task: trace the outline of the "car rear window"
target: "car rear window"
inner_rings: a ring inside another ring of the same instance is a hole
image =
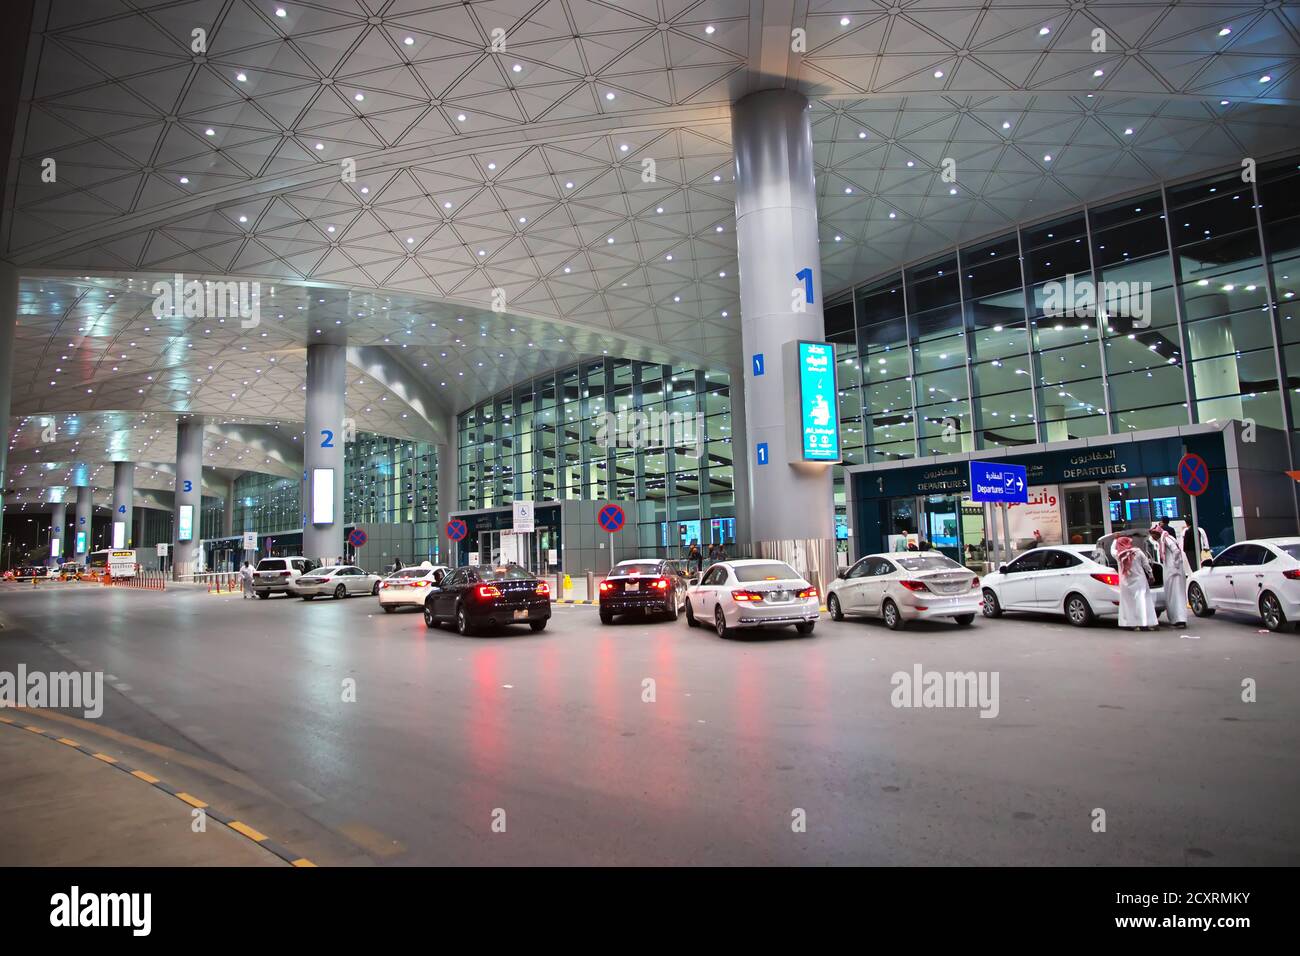
[[[737,580],[744,583],[750,583],[768,580],[776,580],[797,579],[801,576],[791,567],[787,564],[778,562],[735,566],[734,570]]]
[[[906,571],[924,571],[962,568],[960,564],[943,555],[937,554],[929,554],[925,555],[891,555],[892,559]]]
[[[633,575],[644,575],[659,574],[660,564],[652,562],[642,563],[616,566],[611,573],[610,577],[617,577]]]
[[[483,581],[529,580],[535,576],[521,566],[512,565],[504,567],[481,568],[478,573]]]
[[[263,559],[258,563],[257,570],[262,571],[270,571],[287,570],[287,565],[285,560],[281,559]]]

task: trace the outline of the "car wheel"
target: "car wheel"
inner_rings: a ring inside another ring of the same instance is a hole
[[[541,632],[546,628],[548,621],[546,618],[541,620],[531,621],[529,623],[530,629],[534,632]]]
[[[882,614],[885,624],[892,630],[901,630],[905,625],[900,610],[892,599],[887,599],[884,603],[882,610]]]
[[[1281,631],[1287,629],[1287,620],[1277,597],[1270,592],[1265,591],[1261,597],[1259,606],[1261,615],[1265,624],[1270,631]]]
[[[797,632],[801,635],[808,635],[813,633],[815,625],[815,622],[809,621],[796,623],[794,626]]]
[[[464,636],[472,634],[474,629],[470,623],[465,609],[463,605],[457,607],[456,616],[456,626],[458,633]]]
[[[333,596],[334,599],[341,599],[346,598],[347,594],[345,585],[340,584],[334,589]]]
[[[396,605],[381,605],[385,613],[393,613],[396,609]]]
[[[377,580],[373,585],[371,592],[372,596],[377,596],[379,592],[380,586],[379,582]]]
[[[833,621],[842,621],[844,616],[837,594],[831,594],[828,598],[827,605],[828,611]]]
[[[693,628],[699,626],[699,623],[693,613],[693,609],[688,595],[685,610],[686,621],[688,626]]]
[[[1003,613],[995,593],[990,588],[985,588],[982,593],[983,597],[983,602],[982,611],[985,616],[991,618],[998,618]]]
[[[716,607],[714,618],[715,629],[719,637],[725,639],[731,637],[733,633],[731,629],[727,627],[724,613],[720,607]]]
[[[1194,583],[1190,585],[1188,593],[1189,603],[1195,616],[1204,618],[1213,616],[1215,609],[1209,607],[1204,594],[1199,584]]]
[[[1080,594],[1069,594],[1066,599],[1064,606],[1065,615],[1071,624],[1077,627],[1087,627],[1093,624],[1095,617],[1088,601]]]
[[[256,592],[258,599],[268,599],[270,595],[269,592]]]
[[[602,625],[608,625],[612,623],[614,619],[614,614],[602,608],[599,612],[600,621]]]
[[[431,629],[435,629],[439,626],[439,622],[433,612],[433,608],[430,604],[426,603],[423,608],[424,621],[427,628]]]
[[[975,619],[975,615],[972,613],[970,614],[964,614],[955,616],[956,623],[961,626],[968,626],[972,625]]]

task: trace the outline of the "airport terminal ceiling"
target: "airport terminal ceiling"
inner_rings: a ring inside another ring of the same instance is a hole
[[[2,245],[21,273],[11,426],[10,483],[38,488],[66,479],[78,461],[173,461],[176,417],[202,413],[210,424],[204,464],[292,475],[303,413],[306,343],[344,335],[349,348],[347,411],[359,430],[429,441],[445,440],[450,415],[511,385],[591,354],[732,369],[739,364],[739,309],[729,104],[750,90],[787,85],[810,95],[826,293],[963,242],[1149,185],[1296,147],[1298,11],[1278,3],[1129,3],[821,2],[786,7],[738,2],[483,2],[226,0],[209,4],[35,3],[7,186]],[[154,282],[172,282],[182,280],[258,282],[258,321],[156,316]],[[54,421],[62,433],[52,448],[39,434]]]

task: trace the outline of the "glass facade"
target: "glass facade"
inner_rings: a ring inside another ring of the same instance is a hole
[[[514,500],[614,500],[635,504],[636,544],[643,552],[674,550],[686,541],[735,543],[735,496],[731,436],[730,378],[727,373],[602,357],[573,365],[521,384],[458,416],[460,508],[477,509],[507,505]]]
[[[837,347],[845,463],[878,462],[1123,433],[1189,423],[1244,419],[1283,430],[1293,427],[1300,396],[1300,326],[1293,301],[1300,272],[1300,163],[1294,158],[1258,167],[1257,182],[1244,182],[1241,169],[1084,209],[957,249],[845,291],[826,304],[826,335]]]
[[[415,555],[437,557],[439,521],[436,474],[436,451],[431,444],[360,432],[345,448],[344,491],[344,523],[361,525],[378,523],[414,525]],[[301,481],[264,474],[246,473],[236,479],[233,532],[255,531],[261,534],[276,534],[302,529]]]

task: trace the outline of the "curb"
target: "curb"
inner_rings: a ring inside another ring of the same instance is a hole
[[[64,745],[96,759],[173,796],[192,807],[204,810],[206,815],[269,851],[294,867],[317,867],[314,863],[298,854],[292,852],[249,825],[219,811],[197,797],[175,788],[146,772],[128,765],[111,756],[93,750],[65,737],[58,736],[37,726],[24,724],[10,717],[0,715],[0,724],[27,731]]]

